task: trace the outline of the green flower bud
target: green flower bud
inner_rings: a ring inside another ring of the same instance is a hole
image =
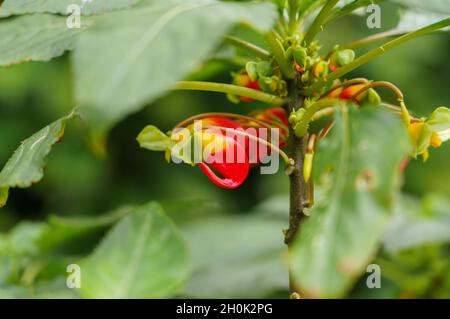
[[[291,125],[294,126],[297,124],[298,120],[298,119],[297,115],[295,111],[293,111],[290,115],[288,120]]]
[[[258,63],[254,62],[247,62],[245,68],[248,75],[252,81],[256,81],[258,78],[257,67]]]
[[[262,61],[258,63],[257,62],[256,72],[257,70],[257,75],[260,77],[267,77],[272,75],[272,71],[273,71],[271,62],[266,61]]]
[[[303,108],[301,108],[297,110],[296,113],[297,119],[300,120],[302,119],[306,110]]]
[[[310,78],[310,73],[311,72],[307,71],[303,73],[301,77],[301,82],[304,84],[308,83],[308,82]]]
[[[297,64],[298,64],[303,68],[306,66],[307,60],[308,55],[305,49],[301,47],[296,47],[294,50],[294,58]]]
[[[272,87],[272,78],[270,77],[260,77],[258,81],[259,86],[261,87],[262,91],[269,93],[273,93]]]
[[[366,99],[366,103],[367,103],[373,106],[379,106],[382,102],[381,98],[377,92],[372,88],[371,87],[368,91],[368,93]]]
[[[324,61],[318,61],[313,67],[313,73],[314,77],[318,78],[327,75],[328,71],[328,64]]]
[[[335,54],[335,58],[337,63],[339,66],[343,66],[348,64],[352,62],[355,58],[355,53],[353,50],[349,49],[344,49],[346,50],[341,50],[336,52]]]
[[[281,79],[278,83],[278,86],[277,91],[280,97],[286,97],[288,94],[287,84],[286,81],[282,80]]]

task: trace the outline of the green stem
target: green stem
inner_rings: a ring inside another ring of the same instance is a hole
[[[301,225],[305,217],[304,210],[305,204],[309,195],[307,186],[303,174],[304,159],[306,153],[307,137],[299,138],[296,137],[292,127],[290,125],[289,139],[286,146],[289,155],[294,161],[293,171],[289,174],[290,188],[289,228],[284,231],[285,237],[285,242],[288,247],[289,257],[292,253],[294,241],[300,231]],[[283,106],[288,114],[301,108],[304,101],[298,90],[298,79],[289,81],[289,98],[288,103]],[[300,292],[295,281],[294,270],[289,261],[289,279],[291,298],[296,298]]]
[[[344,81],[344,82],[337,85],[332,88],[323,94],[321,96],[319,99],[325,98],[326,97],[332,92],[340,88],[357,84],[365,84],[370,82],[367,79],[363,78],[355,78],[353,79]]]
[[[391,83],[386,81],[375,81],[377,82],[373,82],[369,83],[364,87],[355,93],[352,97],[352,99],[355,99],[360,95],[371,88],[375,88],[384,87],[390,89],[396,96],[398,101],[400,102],[404,100],[404,96],[400,89],[398,87]]]
[[[297,18],[298,10],[299,0],[289,0],[289,24],[290,32],[292,33],[296,31],[297,27]]]
[[[304,40],[307,46],[312,40],[313,40],[317,33],[318,33],[323,30],[323,24],[326,19],[332,10],[339,0],[328,0],[322,8],[322,9],[319,14],[318,14],[305,35]]]
[[[325,98],[320,100],[319,100],[308,107],[305,111],[302,117],[294,128],[297,138],[301,138],[307,134],[308,126],[315,114],[319,111],[326,108],[335,106],[339,102],[335,99],[329,99]]]
[[[327,77],[320,80],[309,88],[306,92],[307,96],[319,90],[328,83],[333,81],[345,75],[368,62],[394,48],[404,43],[423,35],[440,29],[445,27],[450,26],[450,18],[444,20],[430,25],[410,33],[406,34],[391,41],[377,48],[372,50],[356,59],[351,63],[342,67],[335,71],[329,74]]]
[[[346,44],[340,45],[339,48],[346,49],[357,49],[363,46],[367,45],[385,38],[402,35],[406,33],[402,31],[390,30],[392,31],[387,31],[374,34],[351,42]]]
[[[293,79],[295,75],[294,71],[288,62],[285,55],[285,51],[282,45],[277,38],[277,36],[273,30],[266,34],[266,41],[271,48],[274,57],[279,66],[281,71],[283,75],[286,79]]]
[[[298,17],[299,23],[303,23],[305,19],[305,17],[309,16],[313,11],[317,10],[324,4],[326,0],[316,0],[315,2],[306,7],[306,10],[303,10],[299,12],[299,19]]]
[[[270,58],[270,53],[266,50],[262,48],[261,48],[254,44],[233,36],[225,36],[224,41],[225,39],[225,42],[236,47],[238,47],[246,50],[250,52],[263,59],[267,59]]]
[[[276,25],[276,29],[279,34],[284,38],[288,35],[287,34],[286,32],[288,28],[286,22],[280,18],[280,19],[277,20]]]
[[[311,121],[310,122],[316,121],[323,118],[331,115],[334,114],[335,110],[335,107],[326,107],[318,111],[311,117]]]
[[[401,108],[399,106],[390,104],[388,103],[381,103],[381,106],[393,112],[398,113],[400,114],[401,112]]]
[[[189,90],[206,91],[224,93],[231,94],[248,97],[262,102],[273,104],[283,104],[285,101],[285,99],[266,93],[256,90],[244,87],[229,84],[209,82],[197,81],[181,81],[176,84],[173,88],[175,90]]]
[[[222,117],[238,119],[246,120],[247,121],[256,123],[263,127],[268,129],[272,128],[272,126],[264,121],[256,119],[253,117],[237,114],[233,113],[219,112],[212,112],[208,113],[204,113],[195,115],[183,121],[176,125],[173,129],[173,131],[178,128],[186,126],[194,121],[211,117]]]

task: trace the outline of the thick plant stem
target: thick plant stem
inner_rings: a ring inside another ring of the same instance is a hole
[[[289,176],[290,182],[290,202],[289,223],[289,227],[285,234],[285,242],[289,247],[298,233],[304,216],[305,216],[303,211],[305,200],[307,196],[307,186],[303,174],[303,170],[304,158],[306,153],[307,137],[305,136],[301,138],[293,137],[291,141],[292,143],[290,148],[289,157],[295,161],[295,171]]]
[[[302,138],[297,138],[291,126],[290,131],[288,145],[288,154],[290,158],[294,160],[294,171],[289,175],[290,185],[290,201],[289,222],[289,226],[285,233],[285,242],[288,247],[289,255],[291,254],[292,245],[294,240],[300,229],[301,224],[304,217],[304,204],[308,189],[303,174],[303,166],[307,143],[307,136],[303,136]],[[290,90],[289,102],[283,106],[288,113],[298,109],[303,106],[303,99],[300,95],[296,79],[289,82]],[[299,293],[294,281],[292,269],[289,269],[289,278],[291,295],[295,295]]]

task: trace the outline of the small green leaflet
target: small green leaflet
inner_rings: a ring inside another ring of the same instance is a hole
[[[164,151],[170,148],[173,143],[169,136],[160,131],[157,127],[152,125],[147,125],[141,132],[138,136],[137,140],[141,147],[149,150],[156,151]]]
[[[53,145],[62,139],[67,121],[74,117],[74,113],[71,114],[58,120],[42,129],[21,143],[19,147],[14,153],[0,172],[0,204],[6,204],[8,189],[12,187],[26,188],[38,182],[42,179],[46,156],[49,154]]]
[[[1,187],[0,190],[0,208],[4,207],[6,204],[9,194],[9,188],[7,187]]]

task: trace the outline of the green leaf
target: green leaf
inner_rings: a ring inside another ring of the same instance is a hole
[[[395,254],[403,250],[430,244],[442,244],[450,242],[450,202],[443,198],[429,197],[424,199],[423,202],[410,197],[403,196],[397,203],[396,208],[396,213],[383,239],[383,245],[385,250],[391,254]]]
[[[13,287],[8,287],[4,288],[0,287],[0,299],[21,299],[26,298],[27,294],[27,290],[23,287],[17,286],[11,286]]]
[[[316,183],[322,190],[324,197],[311,209],[310,216],[304,223],[292,249],[292,270],[302,294],[315,297],[339,297],[344,295],[362,272],[376,251],[377,246],[386,227],[392,207],[392,197],[398,186],[398,165],[409,149],[409,142],[406,132],[399,119],[385,110],[378,108],[365,107],[361,111],[345,107],[339,110],[331,136],[319,144],[315,166]]]
[[[172,0],[164,1],[122,12],[114,12],[99,18],[94,27],[83,33],[74,53],[76,97],[80,105],[82,114],[93,129],[94,135],[99,138],[109,130],[111,126],[133,112],[139,111],[142,107],[163,94],[175,84],[197,68],[213,51],[225,33],[238,22],[252,23],[256,28],[266,30],[271,27],[276,17],[275,7],[268,3],[244,3],[222,2],[211,0]],[[101,56],[101,63],[94,57]]]
[[[448,250],[448,245],[433,245],[431,244],[401,251],[395,255],[382,255],[374,261],[382,269],[382,286],[386,280],[393,283],[398,287],[399,294],[411,298],[417,298],[422,299],[426,298],[437,299],[443,298],[448,299],[450,295],[450,259],[450,254]]]
[[[121,9],[128,8],[140,0],[36,0],[32,1],[28,0],[5,0],[0,8],[0,17],[7,17],[13,15],[18,15],[34,13],[39,13],[68,14],[68,8],[72,5],[77,5],[81,8],[81,13],[87,15],[96,14]]]
[[[25,188],[29,187],[33,184],[38,182],[42,179],[46,156],[49,154],[53,145],[62,139],[67,121],[74,116],[73,113],[63,118],[58,120],[39,131],[21,143],[20,147],[16,150],[3,169],[0,173],[0,203],[5,202],[7,197],[7,189],[13,187]]]
[[[219,216],[206,216],[193,221],[189,222],[181,228],[183,236],[186,240],[191,251],[194,268],[189,283],[181,295],[196,298],[252,298],[267,297],[276,292],[288,290],[287,252],[283,240],[282,230],[286,225],[286,218],[287,210],[283,216],[270,216],[256,212],[247,215]]]
[[[425,1],[421,0],[390,0],[396,3],[400,4],[408,8],[417,9],[420,11],[426,11],[434,13],[450,15],[450,8],[449,4],[447,0],[429,0]]]
[[[328,18],[327,22],[334,20],[349,14],[353,13],[360,8],[369,6],[369,5],[383,2],[384,0],[355,0],[351,1],[340,1],[340,2],[333,11],[334,11],[332,15]]]
[[[416,8],[414,9],[409,9],[403,12],[400,19],[398,25],[394,29],[389,31],[390,32],[407,33],[426,26],[446,19],[450,17],[450,14],[445,14],[430,12]],[[443,31],[448,30],[448,28],[444,28]]]
[[[115,225],[91,256],[81,263],[82,276],[80,293],[83,297],[94,298],[160,298],[174,295],[181,287],[185,280],[188,273],[188,257],[186,248],[177,231],[158,204],[150,203],[138,208],[131,214]]]
[[[71,289],[67,287],[66,276],[63,277],[59,277],[49,281],[40,281],[36,283],[31,291],[31,294],[28,290],[29,298],[36,299],[77,299],[79,298],[76,293],[76,289]],[[67,275],[67,273],[64,274]]]
[[[168,149],[172,144],[170,137],[169,137],[158,129],[157,127],[152,125],[147,125],[141,132],[138,136],[137,140],[141,147],[154,151],[164,151]]]
[[[16,17],[10,19],[0,20],[0,58],[0,66],[6,66],[14,64],[32,61],[47,61],[55,57],[62,55],[65,51],[73,49],[75,40],[80,33],[84,30],[92,23],[91,19],[86,18],[82,20],[81,28],[77,29],[69,29],[66,24],[66,18],[47,14],[36,14]]]

